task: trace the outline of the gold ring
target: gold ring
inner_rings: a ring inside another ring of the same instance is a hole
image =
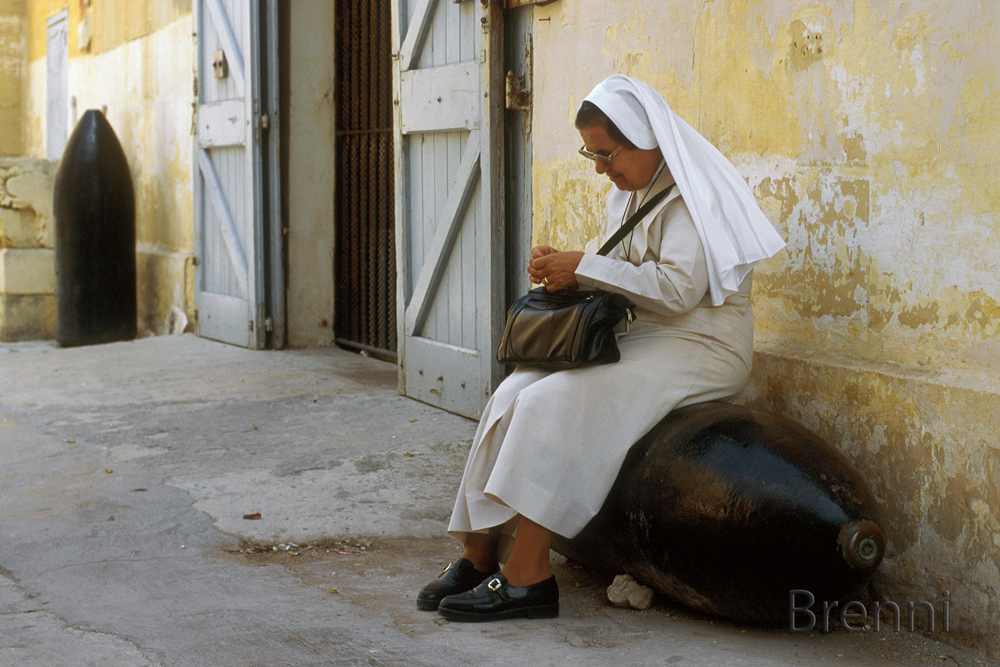
[[[542,281],[545,286],[549,285],[549,281],[547,277],[543,277]]]

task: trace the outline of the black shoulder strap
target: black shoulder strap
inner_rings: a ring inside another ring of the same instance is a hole
[[[649,212],[654,207],[672,190],[675,184],[672,184],[655,195],[638,209],[620,228],[614,235],[605,242],[597,252],[598,255],[605,255],[613,249]]]

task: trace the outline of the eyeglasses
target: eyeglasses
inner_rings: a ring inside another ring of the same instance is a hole
[[[613,157],[624,147],[621,145],[608,155],[603,155],[589,151],[584,146],[579,149],[579,153],[586,158],[593,161],[603,163],[607,165],[611,165]]]

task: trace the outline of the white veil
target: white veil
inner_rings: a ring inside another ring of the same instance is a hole
[[[748,185],[732,164],[707,140],[670,109],[663,97],[649,85],[622,75],[613,75],[596,86],[586,99],[601,109],[632,143],[642,149],[659,148],[691,214],[705,250],[712,304],[718,306],[731,294],[738,292],[740,284],[757,262],[777,253],[785,244],[761,210]]]

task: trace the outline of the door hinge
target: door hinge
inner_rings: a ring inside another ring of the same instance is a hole
[[[512,71],[507,73],[506,82],[506,108],[512,110],[522,110],[526,111],[530,109],[531,99],[531,91],[524,88],[524,77],[515,76]]]
[[[268,114],[262,114],[260,118],[260,122],[261,128],[265,130],[269,129],[270,123]]]
[[[273,321],[271,317],[267,317],[264,322],[265,326],[265,331],[268,332],[273,332]]]

